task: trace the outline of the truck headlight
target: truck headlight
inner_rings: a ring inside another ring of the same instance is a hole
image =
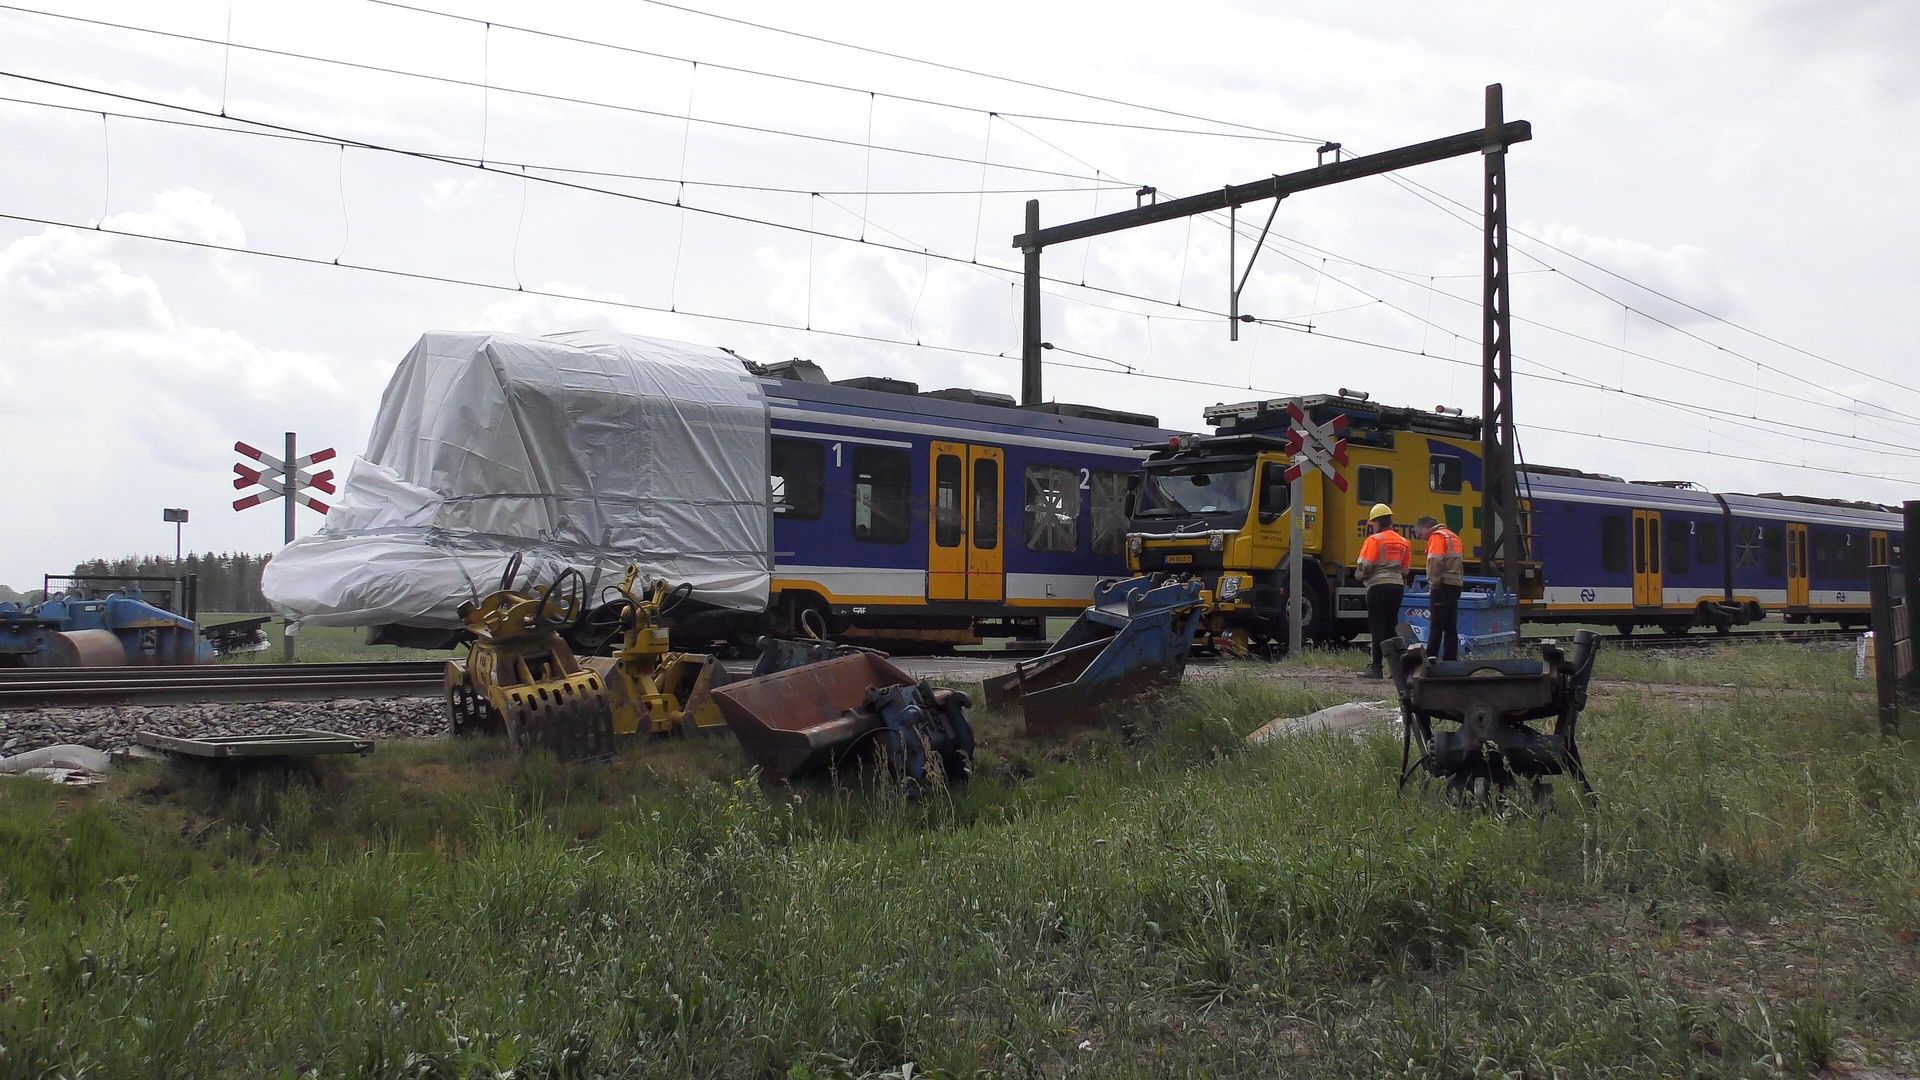
[[[1216,552],[1223,550],[1226,536],[1224,532],[1215,531],[1209,534],[1209,550]]]
[[[1220,580],[1218,590],[1218,598],[1223,601],[1230,600],[1237,596],[1241,586],[1241,581],[1239,575],[1223,575]]]
[[[1139,555],[1143,551],[1144,543],[1144,538],[1138,534],[1128,536],[1127,543],[1128,552],[1133,555]]]

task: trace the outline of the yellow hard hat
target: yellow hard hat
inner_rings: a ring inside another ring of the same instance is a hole
[[[1390,518],[1394,515],[1390,506],[1384,503],[1377,503],[1372,507],[1368,517],[1369,522],[1383,518]]]

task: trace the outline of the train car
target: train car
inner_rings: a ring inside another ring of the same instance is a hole
[[[1867,568],[1899,558],[1902,517],[1887,506],[1775,494],[1718,496],[1728,509],[1731,589],[1735,601],[1755,612],[1778,613],[1791,622],[1836,621],[1844,626],[1865,625],[1871,617]]]
[[[1717,495],[1686,482],[1629,482],[1616,477],[1532,465],[1522,470],[1533,550],[1545,565],[1546,581],[1542,605],[1528,616],[1541,621],[1612,623],[1625,634],[1642,625],[1678,632],[1700,624],[1723,630],[1777,613],[1796,623],[1812,618],[1864,625],[1869,615],[1866,566],[1898,556],[1900,517],[1882,506],[1776,495]]]
[[[769,404],[775,552],[768,622],[776,632],[798,632],[813,611],[836,633],[947,645],[983,635],[1040,638],[1047,616],[1076,614],[1090,602],[1096,581],[1125,572],[1126,506],[1130,480],[1147,453],[1134,447],[1166,436],[1153,417],[1067,404],[1019,407],[1009,397],[966,390],[919,391],[914,384],[876,377],[831,382],[809,361],[756,366]]]
[[[1541,603],[1528,617],[1542,621],[1613,623],[1625,634],[1642,625],[1679,631],[1699,624],[1725,628],[1750,620],[1751,614],[1734,606],[1726,558],[1726,509],[1716,496],[1684,482],[1628,482],[1614,476],[1529,465],[1521,470],[1534,553],[1543,562],[1546,581]]]

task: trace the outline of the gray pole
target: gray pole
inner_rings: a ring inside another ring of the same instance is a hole
[[[285,472],[282,478],[286,488],[283,493],[284,511],[284,539],[286,544],[293,543],[295,532],[295,482],[296,471],[294,464],[297,454],[295,433],[288,431],[285,435]],[[286,630],[283,620],[283,662],[293,662],[295,653],[295,636]]]
[[[1024,256],[1021,401],[1022,405],[1039,405],[1042,401],[1042,380],[1041,247],[1038,241],[1039,225],[1039,201],[1034,199],[1027,201],[1025,241],[1021,246]]]
[[[178,573],[178,567],[182,560],[182,534],[183,522],[176,520],[176,549],[175,572]]]
[[[1290,484],[1290,543],[1288,555],[1289,592],[1289,630],[1288,647],[1290,656],[1299,656],[1304,646],[1302,605],[1303,573],[1302,549],[1304,545],[1303,479],[1297,476]]]

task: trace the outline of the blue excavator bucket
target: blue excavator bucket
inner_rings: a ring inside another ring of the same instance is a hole
[[[988,707],[998,709],[1021,708],[1028,734],[1099,724],[1110,708],[1178,685],[1202,614],[1201,583],[1194,579],[1150,575],[1127,580],[1100,582],[1092,603],[1047,654],[1017,663],[1012,673],[985,681],[983,688]]]

